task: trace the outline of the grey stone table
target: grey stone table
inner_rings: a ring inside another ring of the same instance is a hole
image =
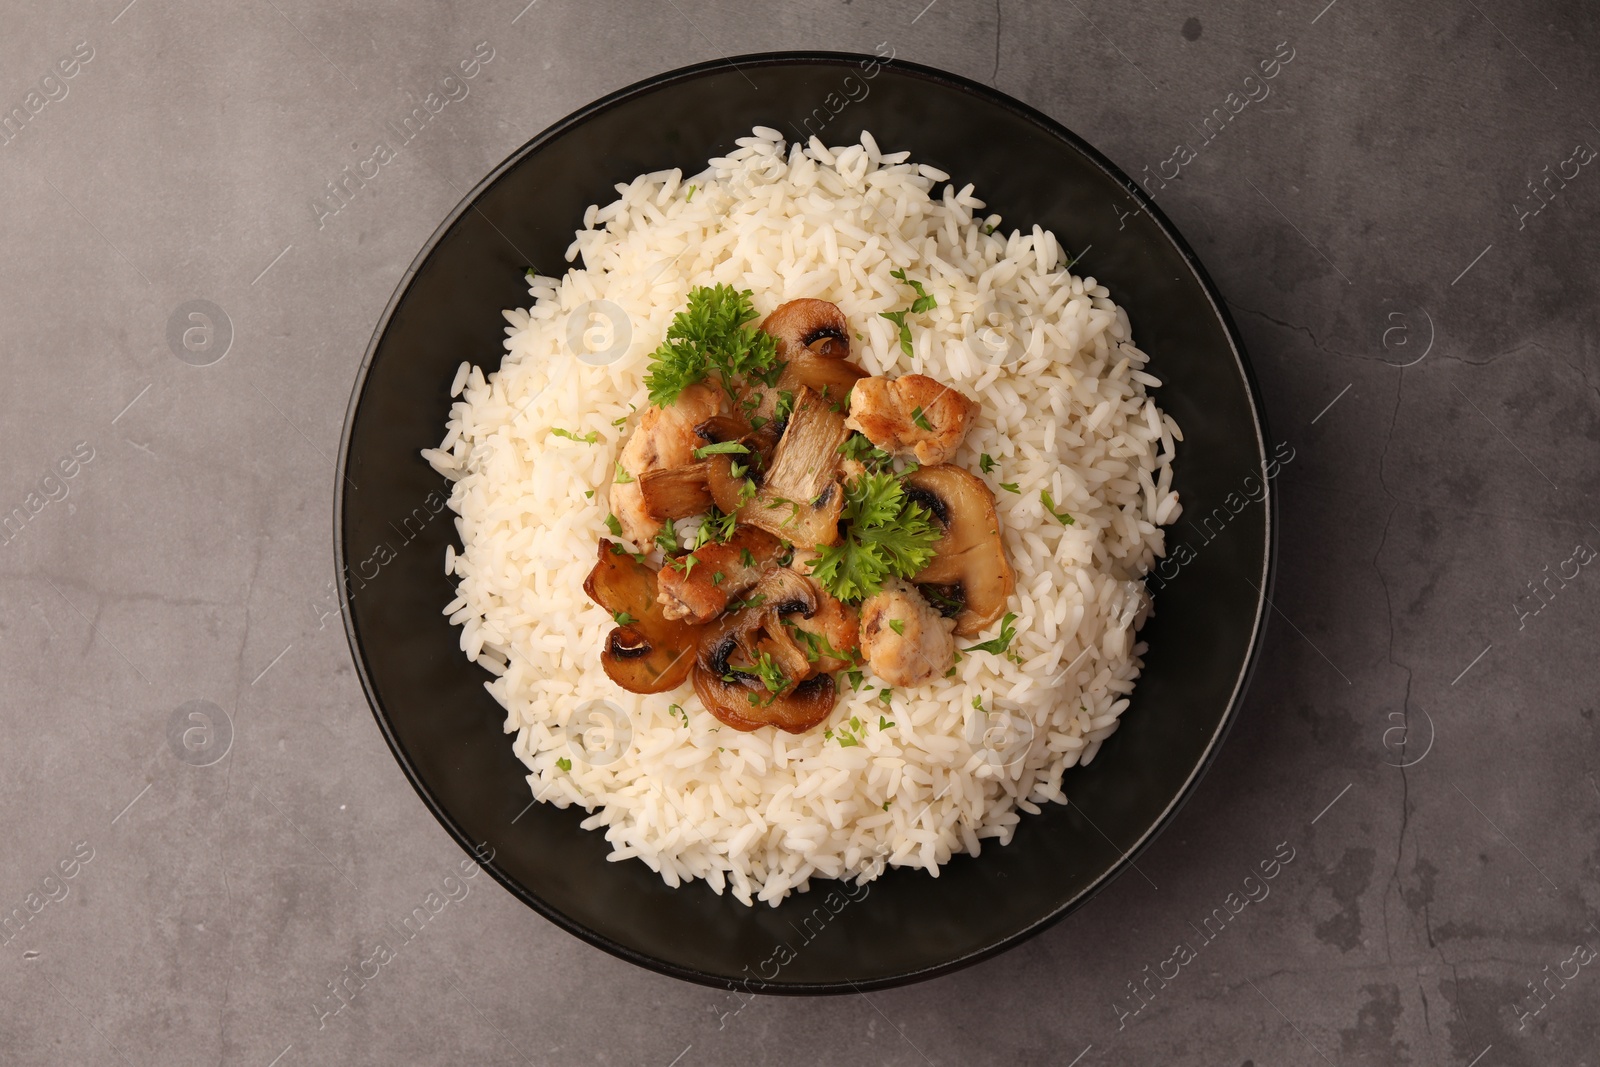
[[[0,1059],[9,1064],[1046,1064],[1595,1064],[1600,1033],[1600,789],[1596,776],[1600,414],[1598,17],[1592,5],[1496,0],[1250,0],[1238,3],[798,0],[766,9],[724,1],[316,4],[302,0],[9,2],[0,21],[0,258],[4,530],[0,537]],[[1276,435],[1295,456],[1282,472],[1281,581],[1258,679],[1215,769],[1132,876],[1044,935],[980,967],[908,989],[823,1001],[743,999],[636,970],[555,929],[485,878],[454,880],[462,854],[424,809],[383,745],[357,684],[331,593],[331,473],[349,387],[375,320],[415,252],[468,187],[535,131],[599,95],[679,64],[779,47],[880,51],[996,84],[1080,132],[1147,185],[1209,265],[1248,339]],[[347,203],[327,191],[416,100],[476,56],[477,76]],[[1277,854],[1293,857],[1214,941],[1196,933],[1252,866]],[[432,893],[441,904],[428,926],[379,964],[373,940]],[[1244,79],[1274,55],[1282,65],[1264,97]]]

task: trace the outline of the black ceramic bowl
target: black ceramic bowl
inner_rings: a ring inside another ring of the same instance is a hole
[[[1045,116],[989,88],[929,68],[850,55],[802,53],[738,57],[664,74],[596,102],[534,138],[486,177],[435,233],[399,286],[365,356],[347,415],[337,489],[336,536],[348,637],[376,718],[399,763],[431,811],[464,848],[481,850],[491,875],[538,912],[587,941],[633,962],[688,980],[800,994],[868,989],[928,978],[994,954],[1058,920],[1123,871],[1193,789],[1230,722],[1252,668],[1270,578],[1274,504],[1270,488],[1249,499],[1266,459],[1264,423],[1251,373],[1222,301],[1187,245],[1141,191],[1097,151]],[[903,150],[967,183],[1011,226],[1050,228],[1068,249],[1090,249],[1079,268],[1109,286],[1163,384],[1157,398],[1185,431],[1174,470],[1185,513],[1168,544],[1188,543],[1188,558],[1175,550],[1146,629],[1147,665],[1121,726],[1089,768],[1071,770],[1063,784],[1073,803],[1024,818],[1012,844],[953,860],[936,880],[919,871],[890,871],[834,913],[824,906],[827,881],[774,907],[746,907],[697,883],[671,890],[640,862],[607,863],[603,835],[578,829],[582,812],[534,804],[482,671],[465,660],[441,607],[453,597],[441,560],[454,535],[444,482],[417,454],[441,439],[454,371],[463,357],[493,368],[503,349],[503,308],[526,305],[525,267],[556,273],[587,205],[613,198],[612,184],[675,165],[692,174],[758,124],[847,144],[869,129],[885,151]]]

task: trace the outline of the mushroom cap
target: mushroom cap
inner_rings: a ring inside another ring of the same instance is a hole
[[[950,464],[924,467],[906,476],[907,496],[929,510],[945,532],[934,548],[934,559],[913,578],[919,586],[945,587],[928,599],[937,604],[960,603],[955,613],[957,635],[966,636],[977,634],[1000,618],[1015,587],[1014,573],[1006,559],[994,497],[986,483],[965,469]]]
[[[674,689],[685,681],[692,669],[700,626],[667,619],[657,598],[657,573],[614,542],[602,539],[599,543],[597,562],[583,585],[587,595],[615,617],[624,612],[632,620],[610,631],[600,657],[604,671],[617,685],[633,693],[657,693]]]
[[[834,706],[836,690],[831,676],[818,673],[783,624],[783,616],[798,614],[809,619],[821,607],[821,593],[810,579],[787,568],[775,568],[764,576],[747,598],[748,605],[713,624],[702,634],[692,674],[696,691],[707,709],[723,723],[745,732],[770,724],[788,732],[801,733],[825,719]],[[770,692],[762,680],[747,669],[765,652],[783,673],[787,684],[777,693]],[[734,656],[743,660],[746,670],[735,669]]]

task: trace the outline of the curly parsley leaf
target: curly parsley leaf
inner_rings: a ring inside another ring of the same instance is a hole
[[[661,346],[652,354],[650,367],[645,379],[651,403],[661,406],[673,403],[684,390],[716,372],[724,389],[736,403],[740,379],[775,380],[782,366],[776,356],[776,339],[747,324],[759,316],[750,302],[751,292],[720,284],[713,287],[699,287],[690,292],[687,307],[676,314]]]
[[[863,473],[845,487],[845,505],[841,517],[847,528],[839,545],[824,547],[812,568],[812,577],[839,599],[854,603],[879,591],[888,576],[909,578],[929,564],[942,531],[925,508],[907,497],[900,479],[892,473]]]

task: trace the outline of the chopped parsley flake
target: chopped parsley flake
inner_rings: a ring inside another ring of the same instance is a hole
[[[656,546],[661,549],[663,553],[671,553],[679,547],[675,526],[673,519],[668,519],[654,539]]]
[[[1065,525],[1074,525],[1074,519],[1069,513],[1056,511],[1056,505],[1049,490],[1042,490],[1041,495],[1041,501],[1050,514]]]
[[[600,438],[598,431],[593,431],[580,435],[572,431],[561,428],[552,428],[550,432],[551,436],[562,438],[581,443],[595,444]]]
[[[562,757],[557,759],[556,764],[558,768],[565,772],[570,772],[573,764],[569,758]]]
[[[617,626],[628,626],[637,620],[626,611],[613,613],[613,619]]]
[[[923,410],[920,406],[913,409],[912,420],[915,425],[921,429],[928,432],[933,432],[933,427],[925,415]]]
[[[695,184],[691,184],[688,189],[685,199],[686,204],[691,201],[695,193],[697,188]]]
[[[963,649],[968,652],[989,652],[997,655],[1006,653],[1016,634],[1013,624],[1017,617],[1015,613],[1007,612],[1002,620],[1000,634],[991,640]]]
[[[746,446],[736,441],[725,441],[711,444],[694,449],[693,454],[696,459],[703,459],[710,455],[723,454],[748,454],[749,450]]]
[[[605,520],[606,525],[609,531],[615,536],[622,536],[622,531],[621,524],[617,517],[613,514],[608,513]]]
[[[897,619],[889,620],[889,627],[898,635],[903,635],[904,631],[904,621]]]
[[[994,459],[986,453],[981,454],[979,464],[981,472],[986,474],[991,472],[996,465]]]
[[[1020,489],[1018,483],[1000,483],[1000,488],[1014,494],[1020,494]]]
[[[626,484],[635,481],[634,477],[625,470],[619,460],[615,465],[614,482],[618,484]]]
[[[884,716],[880,716],[879,730],[883,731],[893,727],[895,723],[886,719]]]

